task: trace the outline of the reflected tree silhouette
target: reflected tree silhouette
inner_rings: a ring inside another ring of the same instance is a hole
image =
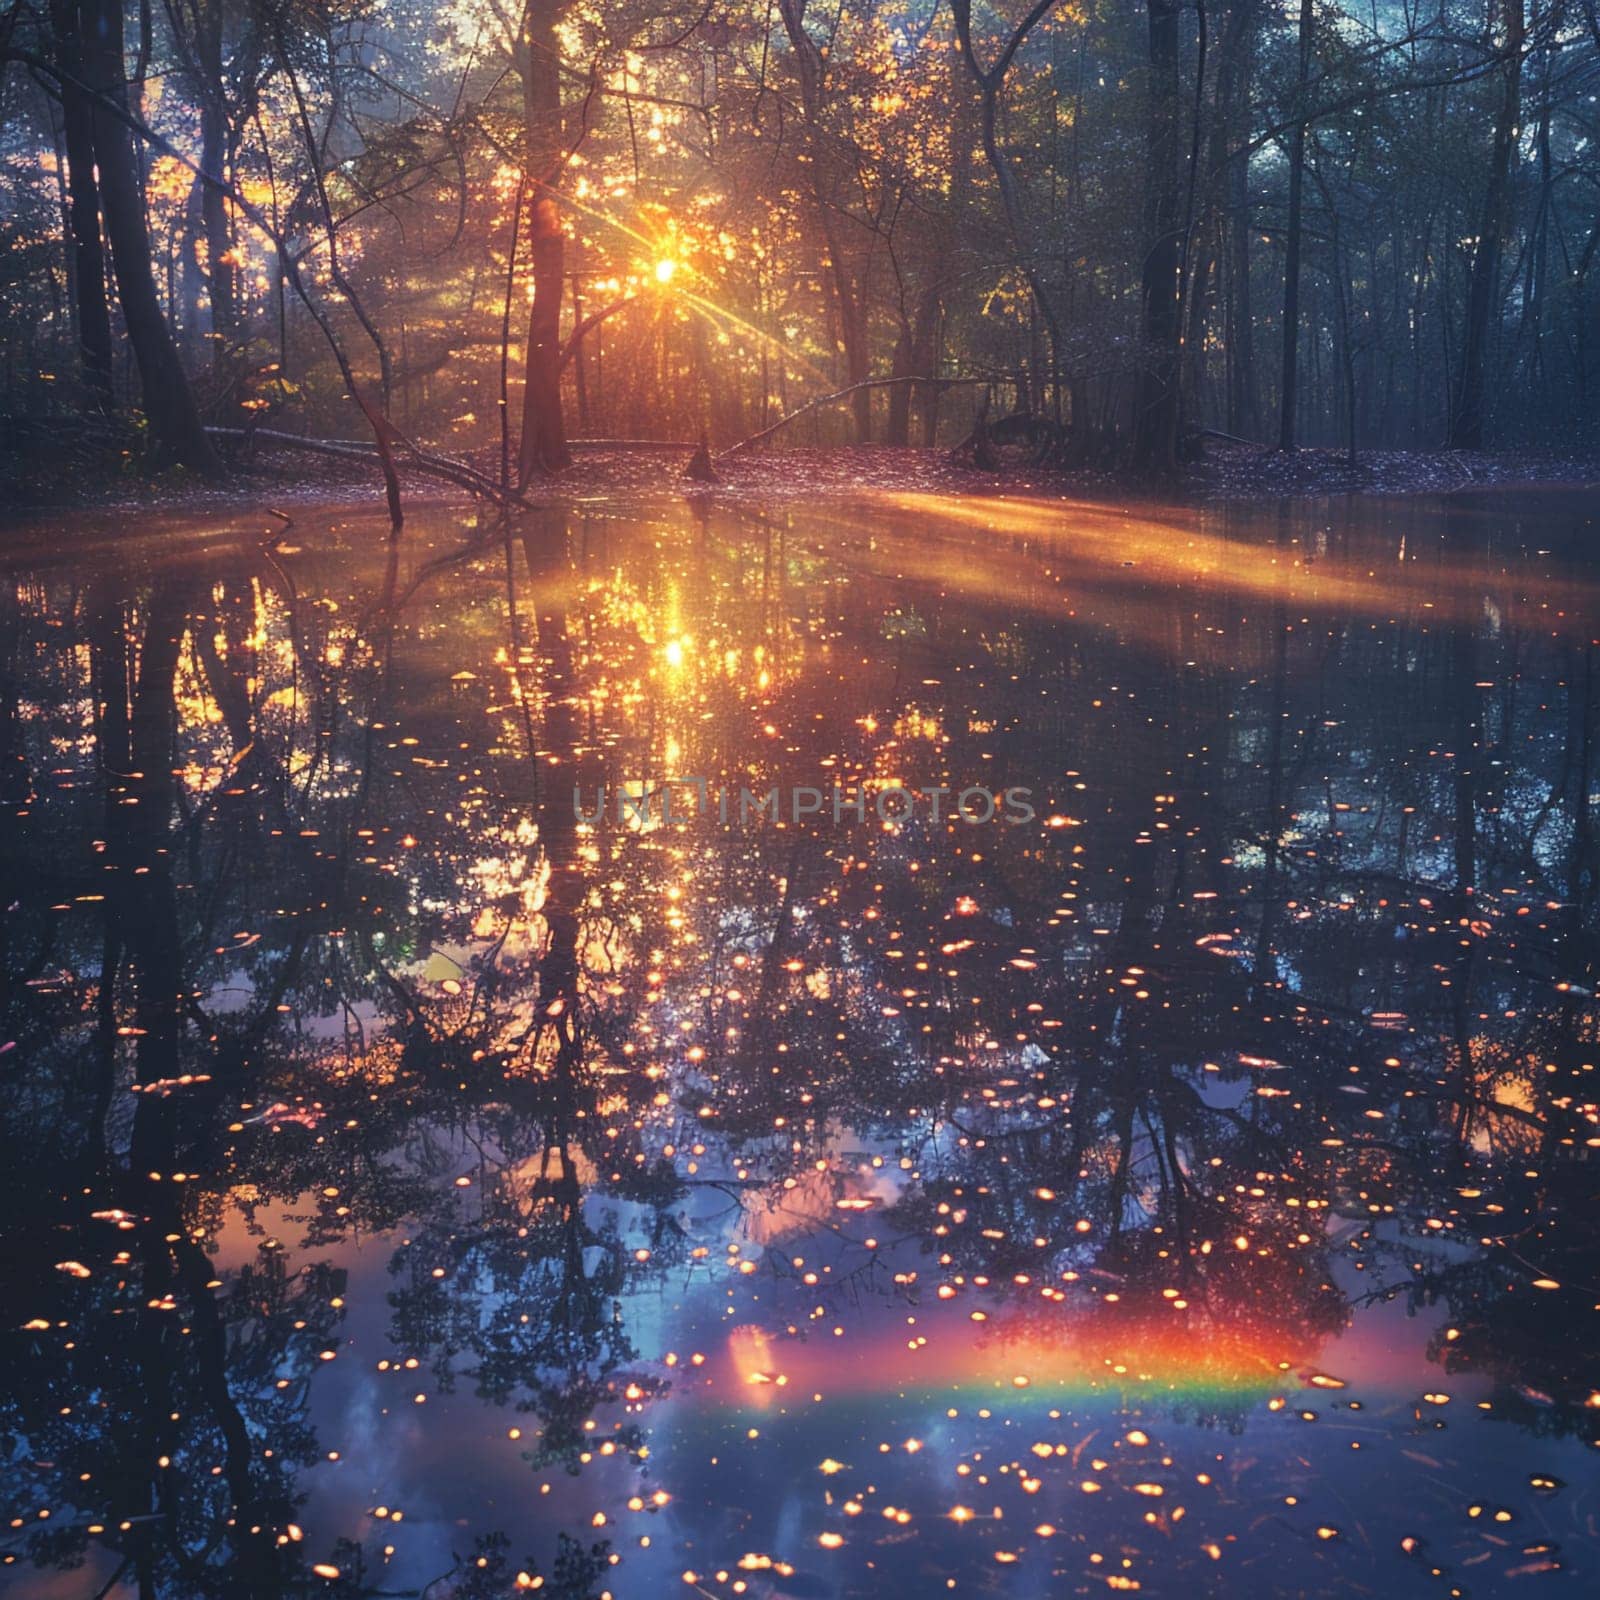
[[[903,576],[879,542],[798,513],[701,510],[693,516],[566,511],[445,530],[433,546],[219,542],[167,561],[45,565],[0,584],[0,762],[6,914],[0,927],[0,1254],[13,1308],[0,1394],[6,1560],[74,1568],[111,1594],[222,1596],[401,1592],[371,1530],[330,1550],[301,1535],[330,1448],[318,1372],[346,1350],[359,1245],[387,1263],[381,1335],[389,1356],[526,1423],[520,1470],[531,1477],[609,1457],[655,1474],[654,1419],[693,1400],[657,1348],[657,1320],[734,1262],[798,1347],[811,1321],[921,1313],[947,1290],[988,1318],[973,1359],[1067,1344],[1097,1372],[1132,1348],[1176,1340],[1224,1375],[1313,1371],[1335,1335],[1379,1301],[1446,1315],[1428,1359],[1489,1382],[1488,1415],[1532,1435],[1594,1440],[1595,875],[1593,646],[1548,617],[1533,580],[1450,515],[1412,528],[1447,615],[1405,593],[1368,614],[1317,571],[1364,572],[1364,533],[1273,516],[1238,532],[1299,577],[1265,602],[1064,574],[1058,548],[1028,533],[995,537],[992,591]],[[818,782],[1031,788],[1037,825],[981,828],[921,812],[911,823],[578,821],[571,796],[694,773],[763,792]],[[536,1573],[550,1593],[597,1595],[621,1550],[583,1525],[475,1531],[433,1593],[491,1596]],[[1222,1383],[1145,1406],[1237,1430],[1259,1395]]]

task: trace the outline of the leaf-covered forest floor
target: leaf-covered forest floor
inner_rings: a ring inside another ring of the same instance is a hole
[[[1435,451],[1362,451],[1352,465],[1341,451],[1307,448],[1288,455],[1258,446],[1209,440],[1203,453],[1168,484],[1137,483],[1111,470],[1069,470],[1033,463],[1023,451],[1002,449],[995,469],[985,471],[951,450],[872,445],[753,450],[717,461],[717,482],[702,485],[684,478],[687,450],[580,449],[568,471],[537,479],[525,493],[535,505],[612,496],[635,499],[687,492],[773,503],[868,490],[1124,502],[1208,502],[1366,493],[1381,495],[1434,494],[1513,485],[1600,487],[1600,456]],[[228,480],[204,483],[184,474],[102,469],[64,453],[0,451],[0,518],[66,509],[236,509],[384,497],[376,467],[275,447],[233,456]],[[466,494],[408,469],[400,462],[406,493],[428,501]],[[498,463],[482,452],[468,459],[483,473],[497,475]]]

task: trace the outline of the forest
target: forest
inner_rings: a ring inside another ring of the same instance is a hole
[[[263,446],[368,459],[389,478],[409,466],[496,500],[569,466],[583,442],[953,445],[1021,441],[1041,463],[1106,466],[1159,483],[1217,435],[1274,449],[1582,450],[1598,423],[1600,9],[1593,0],[1143,0],[760,0],[11,0],[0,23],[0,415],[10,456],[57,451],[76,471],[178,472],[213,480]]]
[[[0,0],[0,1590],[8,1600],[1032,1600],[1137,1592],[1143,1600],[1350,1600],[1600,1592],[1600,0]]]

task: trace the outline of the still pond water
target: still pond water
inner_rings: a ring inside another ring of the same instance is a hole
[[[365,508],[26,530],[0,585],[0,1283],[0,1586],[25,1596],[789,1597],[1594,1594],[1600,1584],[1600,1073],[1596,1072],[1597,501],[1553,494],[1168,512],[891,496],[796,507],[595,504],[496,527],[460,509],[417,510],[397,549]],[[963,790],[1030,792],[987,823],[950,812]],[[614,801],[683,775],[670,804]]]

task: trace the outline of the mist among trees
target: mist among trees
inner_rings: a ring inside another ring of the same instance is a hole
[[[973,6],[970,0],[172,0],[14,0],[0,22],[4,144],[0,176],[0,408],[20,438],[108,438],[133,459],[218,477],[254,434],[357,444],[385,465],[406,460],[485,493],[567,467],[572,439],[740,442],[809,407],[773,437],[788,443],[952,444],[994,425],[1051,460],[1169,475],[1208,431],[1284,448],[1575,448],[1593,437],[1597,418],[1600,15],[1593,0],[1332,4],[1319,0],[1086,0]]]

